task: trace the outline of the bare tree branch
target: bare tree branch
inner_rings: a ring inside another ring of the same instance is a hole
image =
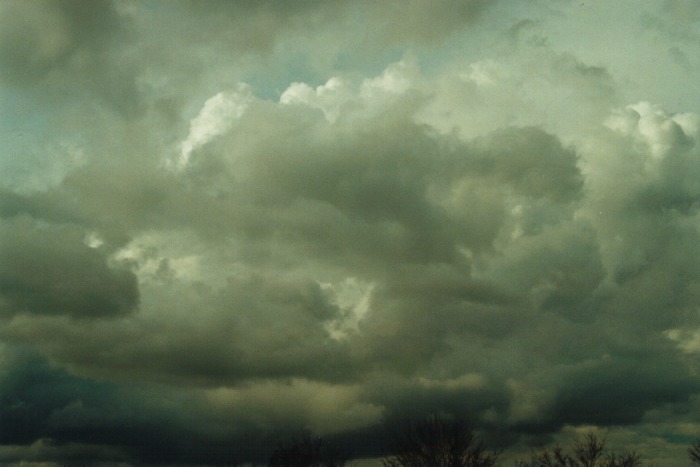
[[[403,431],[395,434],[391,449],[394,454],[381,461],[385,467],[490,467],[496,464],[498,456],[497,452],[488,451],[482,442],[476,439],[470,426],[462,420],[446,420],[437,416],[432,417],[418,422],[408,422]]]

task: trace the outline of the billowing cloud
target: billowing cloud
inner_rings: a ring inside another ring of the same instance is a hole
[[[688,443],[700,435],[698,393],[700,242],[700,108],[685,85],[699,76],[692,24],[668,30],[684,4],[521,5],[510,2],[300,2],[117,2],[5,2],[0,27],[1,95],[3,108],[13,109],[15,121],[0,118],[0,130],[9,143],[0,155],[0,462],[111,462],[124,464],[262,462],[279,441],[308,431],[332,441],[356,457],[380,457],[387,430],[406,417],[437,413],[467,417],[486,437],[512,453],[592,427],[608,431],[660,465],[677,465]],[[626,46],[633,37],[665,65],[662,78],[655,67],[625,68],[643,57]]]

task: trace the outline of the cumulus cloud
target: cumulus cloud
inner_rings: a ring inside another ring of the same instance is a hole
[[[618,6],[550,7],[464,2],[359,3],[354,9],[338,2],[153,2],[95,2],[90,19],[72,4],[7,2],[2,8],[16,14],[16,25],[2,16],[2,93],[27,99],[33,109],[17,118],[42,144],[10,144],[0,195],[0,385],[0,460],[37,462],[212,463],[262,461],[279,440],[306,431],[329,438],[357,456],[380,456],[386,429],[407,416],[441,413],[465,417],[504,446],[568,436],[588,425],[612,430],[641,449],[664,445],[655,459],[671,459],[700,429],[692,420],[700,411],[695,357],[698,353],[700,109],[690,100],[685,108],[658,92],[642,98],[646,80],[612,63],[619,49],[580,50],[569,32],[594,23],[613,36],[605,17]],[[675,9],[649,5],[624,27],[646,40],[642,25],[670,18]],[[685,50],[685,35],[665,34],[658,40]],[[10,143],[22,140],[2,119]],[[18,41],[27,49],[20,55],[5,45]],[[652,431],[662,420],[665,432]]]
[[[221,92],[207,100],[199,114],[191,121],[189,136],[179,144],[180,153],[174,164],[176,168],[182,168],[188,163],[190,155],[194,150],[205,144],[213,138],[225,132],[234,121],[242,115],[250,100],[250,87],[241,83],[236,91]]]

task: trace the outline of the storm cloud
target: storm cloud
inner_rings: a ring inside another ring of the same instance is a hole
[[[279,442],[305,432],[325,438],[369,465],[382,454],[385,434],[402,419],[436,413],[466,418],[507,455],[587,429],[604,430],[660,466],[684,462],[686,445],[700,436],[697,358],[700,348],[700,117],[697,9],[692,2],[539,3],[468,1],[353,2],[7,1],[0,3],[0,239],[0,463],[211,464],[264,461]]]

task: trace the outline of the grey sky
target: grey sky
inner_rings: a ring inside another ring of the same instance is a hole
[[[361,1],[357,2],[2,0],[0,4],[0,289],[0,462],[214,463],[264,460],[279,439],[306,431],[336,441],[358,457],[378,456],[385,427],[401,417],[435,413],[469,417],[490,441],[512,453],[594,428],[660,466],[683,465],[687,445],[700,437],[700,313],[700,93],[700,4],[693,1]]]

